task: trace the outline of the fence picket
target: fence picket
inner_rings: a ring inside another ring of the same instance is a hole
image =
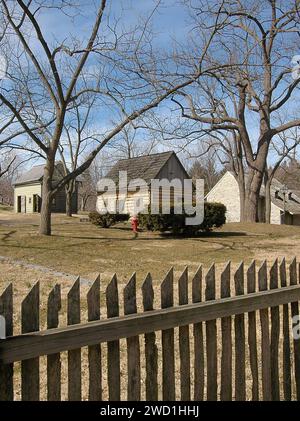
[[[162,331],[162,357],[163,379],[163,401],[175,401],[175,366],[174,343],[174,329],[168,329]],[[161,285],[161,309],[173,307],[174,303],[173,292],[173,267],[168,273],[165,278]]]
[[[146,371],[146,401],[158,401],[158,352],[156,342],[156,336],[155,332],[151,332],[144,335],[145,341],[145,349]],[[142,286],[143,302],[144,311],[149,311],[153,310],[154,294],[153,286],[152,282],[152,278],[150,274],[148,274]]]
[[[127,338],[127,370],[128,380],[127,397],[129,401],[140,401],[141,397],[141,385],[140,362],[140,351],[139,336]],[[134,273],[133,275],[124,289],[124,311],[125,315],[137,313],[136,294],[136,276]]]
[[[111,401],[118,401],[121,399],[120,378],[120,344],[118,340],[107,343],[107,355],[108,377],[109,399]],[[107,317],[110,318],[119,316],[119,307],[118,288],[118,284],[116,275],[114,275],[106,290],[106,295]]]
[[[58,353],[47,356],[47,397],[48,401],[61,401],[61,362],[60,353]],[[56,284],[51,291],[48,297],[47,310],[47,328],[50,329],[55,328],[59,326],[59,312],[61,309],[61,290],[60,285]]]
[[[232,401],[232,322],[231,317],[221,318],[222,342],[221,371],[221,396],[220,394],[221,401]],[[231,266],[230,261],[226,266],[224,270],[221,275],[221,298],[225,298],[230,297],[231,293],[230,286],[230,272]]]
[[[299,340],[294,338],[293,342],[294,350],[294,365],[295,373],[296,393],[297,399],[299,402],[300,398],[300,342]],[[290,285],[297,285],[298,281],[297,276],[297,266],[296,259],[293,259],[292,263],[291,263],[289,268],[290,276]],[[298,302],[293,302],[295,303],[291,303],[291,312],[292,318],[299,316],[299,306]]]
[[[262,378],[263,400],[266,401],[270,401],[272,397],[271,388],[271,364],[270,347],[269,324],[269,311],[267,307],[266,309],[260,310],[261,333],[261,337],[262,359],[261,357],[262,365]],[[264,291],[268,289],[267,274],[267,265],[266,260],[260,268],[258,274],[259,291]]]
[[[89,401],[102,401],[102,375],[101,352],[101,345],[88,346],[89,373]],[[100,276],[95,281],[88,292],[87,296],[88,316],[88,321],[100,320]]]
[[[235,328],[235,400],[240,401],[245,401],[246,397],[245,364],[245,318],[244,314],[240,314],[235,316],[234,322]],[[245,264],[241,263],[234,275],[235,286],[235,290],[236,296],[244,295],[244,265]]]
[[[272,397],[272,401],[280,401],[279,371],[279,341],[280,325],[280,321],[279,306],[275,307],[271,307],[271,375]],[[270,289],[278,289],[278,262],[277,258],[270,270]]]
[[[260,380],[263,400],[292,400],[292,385],[296,384],[296,397],[300,400],[300,342],[295,339],[292,348],[291,339],[292,317],[299,316],[300,287],[297,272],[300,268],[294,258],[289,267],[289,281],[287,281],[286,262],[284,258],[279,265],[277,259],[272,265],[268,273],[266,260],[258,270],[258,283],[256,279],[256,262],[252,262],[247,270],[247,296],[244,290],[244,263],[240,264],[234,275],[235,295],[231,294],[231,262],[227,264],[221,274],[220,299],[216,299],[216,271],[214,263],[205,275],[205,302],[202,302],[202,267],[198,268],[192,280],[192,305],[189,301],[188,268],[184,270],[178,280],[178,306],[174,307],[174,269],[170,270],[161,284],[161,309],[154,310],[154,292],[151,275],[148,274],[142,286],[142,293],[144,314],[137,312],[136,274],[132,276],[124,289],[124,316],[119,317],[118,281],[115,274],[106,290],[107,321],[100,318],[100,278],[96,279],[87,294],[88,323],[80,324],[80,278],[75,282],[67,295],[67,327],[59,327],[59,315],[61,308],[61,290],[58,284],[48,294],[47,309],[47,330],[39,332],[39,309],[40,299],[39,282],[32,288],[21,304],[21,334],[13,338],[13,290],[10,284],[0,296],[0,314],[5,316],[7,339],[0,340],[0,400],[13,400],[15,392],[13,388],[13,362],[21,361],[21,400],[36,401],[40,399],[40,356],[46,356],[47,366],[47,382],[47,401],[61,401],[62,376],[61,371],[61,352],[68,351],[68,400],[82,400],[82,374],[81,347],[88,347],[89,379],[88,399],[100,402],[102,398],[102,365],[101,344],[107,341],[107,377],[109,401],[121,401],[121,365],[120,340],[127,339],[127,400],[139,400],[145,396],[148,401],[156,401],[161,398],[166,401],[172,401],[179,397],[184,401],[190,400],[193,388],[193,399],[213,401],[220,400],[245,400],[249,392],[253,401],[260,399]],[[162,397],[158,385],[158,361],[157,331],[161,331],[162,363]],[[145,351],[145,383],[141,378],[141,351],[139,337],[144,335]],[[180,392],[176,385],[175,346],[179,344],[180,380]],[[246,355],[251,368],[252,390],[246,389]],[[190,347],[190,325],[193,325],[193,357]],[[257,311],[259,313],[261,341],[257,339],[258,323]],[[249,350],[246,354],[246,344],[245,319],[248,323],[247,339]],[[218,351],[220,351],[220,385],[218,381]],[[194,376],[191,375],[191,357],[194,364]],[[175,329],[179,331],[178,340],[175,344]],[[258,342],[261,342],[260,355],[258,360]],[[206,329],[204,346],[203,323]],[[233,324],[235,340],[233,344]],[[222,344],[218,350],[219,339]],[[233,394],[233,375],[235,383]]]
[[[217,377],[218,370],[217,369],[217,339],[216,320],[206,321],[206,347],[207,369],[207,401],[216,401],[218,392]],[[216,296],[215,283],[215,265],[213,264],[208,271],[205,278],[206,283],[206,287],[205,294],[206,301],[214,300]]]
[[[190,347],[189,326],[180,326],[179,329],[179,341],[180,363],[180,370],[181,392],[181,401],[187,401],[191,400],[191,387],[190,380],[191,382],[190,361]],[[188,304],[188,267],[183,272],[178,281],[179,305]]]
[[[259,401],[259,387],[258,364],[257,339],[256,328],[256,312],[248,312],[248,339],[249,349],[250,363],[252,378],[252,401]],[[249,267],[247,271],[247,292],[248,294],[256,292],[256,264],[254,260]]]
[[[203,323],[197,323],[193,325],[194,345],[194,401],[202,401],[204,393],[204,352],[203,329]],[[202,301],[202,267],[200,266],[196,272],[193,278],[192,283],[192,299],[193,303],[197,303]]]
[[[6,337],[13,336],[13,288],[12,284],[9,284],[0,297],[0,315],[5,318],[5,325]],[[13,363],[4,365],[0,361],[0,401],[12,401],[14,398],[13,375]]]
[[[21,385],[22,401],[39,401],[40,386],[39,383],[39,358],[33,358],[33,359],[22,361],[21,366],[21,376],[22,380]],[[22,316],[22,333],[28,333],[40,330],[39,329],[39,282],[33,286],[33,287],[27,296],[23,301],[21,310]]]
[[[77,349],[68,351],[68,397],[69,401],[81,401],[81,381],[82,383],[81,374],[81,349]],[[80,279],[78,278],[70,290],[68,294],[67,301],[67,319],[68,325],[79,324],[81,319],[80,314]]]
[[[290,336],[289,305],[284,303],[283,308],[283,386],[284,400],[289,401],[291,400],[291,357]],[[287,287],[286,262],[284,257],[280,265],[280,277],[281,287]]]

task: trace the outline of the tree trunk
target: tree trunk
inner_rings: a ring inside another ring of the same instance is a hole
[[[265,216],[265,222],[269,224],[270,224],[271,220],[271,179],[270,179],[268,174],[265,174]]]
[[[66,216],[71,217],[72,217],[72,194],[73,196],[72,190],[71,192],[69,188],[66,188]]]
[[[258,211],[260,191],[263,179],[262,172],[255,169],[251,169],[248,174],[248,180],[246,188],[245,200],[244,217],[244,221],[254,223],[258,221]]]
[[[54,163],[49,161],[48,160],[44,170],[43,182],[42,187],[42,200],[40,220],[40,227],[39,231],[40,235],[44,235],[51,236],[51,216],[52,194],[52,179],[54,168]]]
[[[240,200],[240,222],[244,222],[245,218],[245,186],[244,177],[238,177],[239,192]]]
[[[72,217],[72,197],[74,192],[74,188],[75,186],[73,181],[71,181],[66,187],[65,189],[66,193],[66,216],[71,217]]]

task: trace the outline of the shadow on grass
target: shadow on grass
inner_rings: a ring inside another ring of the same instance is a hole
[[[232,237],[236,237],[247,236],[247,233],[241,232],[208,232],[199,234],[194,236],[184,235],[175,235],[171,233],[167,232],[163,233],[152,233],[156,236],[152,237],[145,237],[141,235],[147,231],[142,231],[137,238],[131,237],[122,238],[120,237],[113,237],[103,236],[99,237],[89,236],[72,236],[65,234],[52,234],[52,237],[63,238],[68,238],[81,240],[114,241],[128,241],[132,240],[149,241],[156,241],[188,239],[195,240],[207,239],[212,238],[212,239],[219,238],[219,239]],[[124,230],[130,233],[131,229],[117,228],[112,228],[116,231]],[[109,232],[109,229],[106,230]]]

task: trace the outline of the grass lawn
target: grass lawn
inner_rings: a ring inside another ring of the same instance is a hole
[[[78,217],[68,218],[61,215],[53,215],[53,235],[49,237],[42,237],[38,235],[39,215],[17,215],[6,211],[0,213],[0,256],[8,257],[15,260],[21,260],[31,264],[41,265],[59,271],[92,279],[100,272],[104,278],[109,278],[113,273],[117,273],[124,282],[133,272],[137,272],[138,277],[144,277],[149,270],[155,278],[161,278],[173,265],[176,271],[180,271],[187,265],[194,271],[201,263],[206,267],[213,263],[224,263],[230,260],[234,263],[244,260],[248,262],[253,259],[260,261],[266,259],[270,261],[285,256],[289,258],[295,256],[300,257],[300,227],[259,224],[227,224],[221,229],[197,238],[172,238],[154,233],[142,232],[137,240],[132,240],[132,233],[128,225],[122,224],[116,228],[102,229],[96,227],[89,223],[80,222]],[[1,272],[0,280],[7,276]]]
[[[14,282],[14,316],[15,334],[20,333],[20,316],[21,302],[33,284],[39,280],[41,289],[41,329],[45,328],[47,296],[55,283],[60,283],[62,288],[62,309],[60,313],[60,325],[66,325],[67,294],[77,274],[92,281],[99,272],[103,281],[101,288],[101,314],[104,318],[106,313],[105,298],[105,288],[113,273],[117,273],[120,282],[120,311],[123,312],[123,298],[122,289],[132,273],[137,271],[137,279],[140,285],[147,272],[151,271],[155,284],[155,309],[160,307],[160,293],[158,283],[169,269],[174,266],[176,280],[186,265],[193,273],[201,263],[206,268],[216,261],[218,280],[221,268],[230,259],[235,267],[242,259],[247,263],[254,259],[260,262],[266,259],[271,262],[284,256],[290,261],[294,255],[300,259],[300,227],[284,226],[275,226],[263,224],[228,224],[212,233],[196,238],[172,238],[154,233],[141,233],[136,241],[132,239],[132,233],[126,224],[110,229],[99,229],[89,223],[80,222],[80,218],[67,218],[61,215],[53,215],[53,237],[40,237],[38,233],[39,215],[18,215],[4,210],[0,214],[0,293],[9,282]],[[85,348],[82,355],[83,379],[83,398],[87,400],[88,380],[87,352]],[[107,389],[106,344],[102,345],[103,380],[103,398],[107,398]],[[63,376],[62,388],[63,400],[67,395],[67,354],[62,352],[62,368]],[[45,358],[41,358],[41,398],[46,399],[46,371]],[[87,320],[86,303],[86,295],[89,285],[83,282],[81,289],[82,295],[82,307],[81,316],[83,322]],[[121,373],[126,373],[127,356],[125,342],[121,340]],[[16,399],[20,399],[20,364],[16,363],[15,368]],[[248,356],[246,370],[247,399],[250,399],[252,383]],[[178,347],[178,329],[176,329],[176,384],[179,385],[180,373]],[[126,375],[122,375],[122,398],[126,400]],[[159,369],[161,373],[161,340],[158,332]],[[220,325],[218,323],[218,359],[221,355]],[[141,310],[141,293],[138,287],[138,309]],[[142,353],[142,378],[144,378],[144,357]],[[174,295],[177,304],[177,286],[175,282]],[[257,331],[260,339],[260,327],[258,322]],[[217,283],[217,295],[219,295],[219,283]],[[43,267],[54,271],[44,271]],[[258,367],[261,373],[261,361]],[[177,389],[177,398],[181,397]],[[293,398],[295,393],[293,383]],[[161,383],[159,389],[161,393]]]

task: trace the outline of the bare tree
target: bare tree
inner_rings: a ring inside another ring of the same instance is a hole
[[[26,2],[18,0],[12,3],[1,0],[1,13],[13,37],[7,37],[7,43],[13,43],[13,57],[9,64],[10,78],[6,85],[1,87],[0,99],[6,107],[15,117],[30,143],[30,147],[45,157],[40,230],[40,234],[51,235],[51,203],[57,192],[66,186],[87,170],[99,152],[135,120],[156,107],[175,92],[197,82],[202,76],[215,70],[215,65],[207,65],[205,58],[214,37],[227,18],[222,18],[218,15],[200,47],[192,68],[185,72],[167,67],[174,56],[160,60],[157,53],[153,48],[151,31],[147,29],[159,2],[146,20],[125,31],[122,26],[111,24],[106,0],[96,1],[95,21],[87,39],[75,37],[75,33],[81,32],[74,26],[74,36],[61,42],[54,39],[48,40],[46,28],[42,25],[40,17],[45,11],[55,11],[57,19],[76,19],[85,10],[82,4],[74,6],[71,2],[64,0],[49,3],[43,0]],[[57,185],[52,184],[55,161],[61,147],[65,125],[69,120],[69,114],[84,96],[95,94],[102,113],[107,115],[121,112],[122,118],[116,123],[103,130],[94,140],[93,144],[89,141],[89,152],[83,162],[74,169],[69,171]],[[21,111],[13,102],[13,98],[18,98],[22,107]]]
[[[299,98],[298,89],[300,75],[291,68],[291,58],[298,50],[300,15],[300,0],[291,0],[247,1],[241,0],[219,1],[199,1],[194,7],[192,2],[188,2],[197,34],[203,30],[203,16],[208,24],[218,15],[227,16],[226,27],[214,39],[214,55],[210,56],[211,63],[228,64],[230,68],[216,72],[201,80],[196,89],[181,90],[173,99],[179,108],[182,117],[198,123],[200,130],[212,133],[225,133],[227,138],[230,132],[239,156],[245,158],[247,178],[243,176],[244,168],[242,164],[239,169],[242,210],[242,220],[256,222],[259,195],[265,172],[271,142],[275,136],[300,125],[300,121],[295,100]],[[288,109],[285,121],[277,125],[276,120],[278,113],[282,114]],[[189,60],[189,55],[185,54],[182,59]],[[224,5],[220,11],[220,4]],[[193,42],[197,42],[196,36]]]

